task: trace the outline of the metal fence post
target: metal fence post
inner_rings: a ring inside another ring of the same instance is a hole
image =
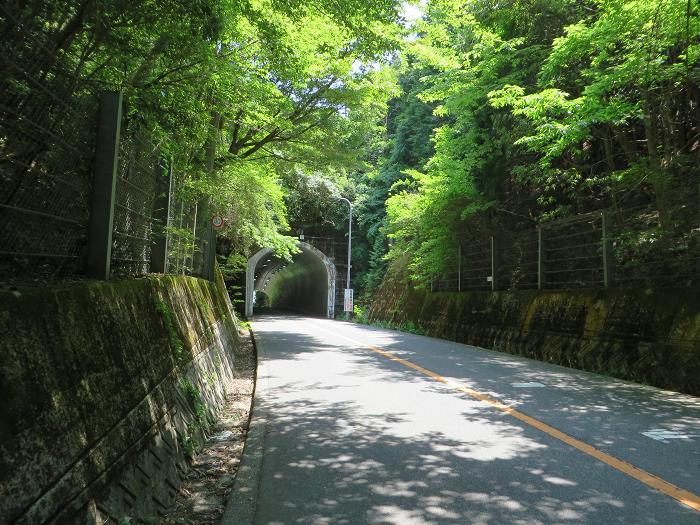
[[[166,273],[168,270],[168,234],[167,229],[169,222],[170,201],[172,178],[172,162],[167,167],[163,166],[163,159],[157,155],[155,174],[156,179],[153,212],[153,246],[151,247],[150,270],[153,273]]]
[[[197,251],[197,242],[198,238],[197,233],[198,233],[197,229],[199,214],[199,206],[196,201],[194,204],[194,213],[192,217],[192,239],[193,237],[191,253],[187,254],[184,260],[183,264],[186,273],[187,269],[187,258],[189,258],[189,269],[190,275],[198,275],[198,269],[195,265],[195,255]]]
[[[207,279],[213,282],[216,280],[215,270],[216,258],[217,234],[210,221],[209,228],[209,244],[208,257],[206,261]]]
[[[110,272],[115,196],[118,162],[122,107],[122,92],[106,92],[100,94],[99,116],[95,154],[95,167],[89,219],[86,270],[89,277],[100,279],[109,279]]]
[[[462,253],[462,249],[461,242],[459,242],[458,245],[458,292],[461,292],[461,271]]]
[[[204,224],[205,229],[203,233],[202,254],[202,264],[201,277],[205,279],[213,282],[215,278],[214,270],[215,266],[216,240],[216,233],[211,222],[211,214],[207,214],[204,218],[207,220]]]
[[[545,267],[544,262],[545,254],[544,239],[544,235],[542,226],[538,225],[537,227],[538,241],[538,271],[538,289],[543,289],[545,284]]]
[[[602,243],[603,274],[604,286],[606,288],[610,287],[613,283],[614,262],[613,253],[613,241],[610,234],[610,218],[608,210],[604,210],[601,215]]]
[[[491,276],[492,280],[491,285],[492,291],[496,291],[498,288],[497,284],[498,278],[498,247],[496,239],[494,236],[491,236]]]
[[[195,252],[193,266],[194,274],[202,278],[212,281],[214,280],[215,234],[211,223],[210,204],[208,198],[202,197],[198,203],[198,218],[197,216],[195,231],[197,231],[200,238],[199,249]]]

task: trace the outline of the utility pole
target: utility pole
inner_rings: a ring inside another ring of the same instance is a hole
[[[346,317],[349,321],[352,309],[353,301],[351,286],[351,278],[350,274],[351,270],[351,258],[352,236],[352,203],[347,199],[343,197],[338,197],[338,199],[344,201],[348,204],[349,208],[348,231],[348,245],[347,268],[347,273],[346,286],[344,298],[344,309],[346,313]],[[347,309],[349,300],[350,310]]]

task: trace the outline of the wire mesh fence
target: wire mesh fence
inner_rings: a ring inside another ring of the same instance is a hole
[[[434,277],[429,284],[432,291],[601,288],[606,287],[674,287],[697,286],[700,282],[700,199],[687,199],[687,189],[668,197],[665,206],[647,201],[632,206],[612,208],[542,223],[512,232],[500,232],[485,240],[462,242],[458,244],[456,271]]]
[[[112,257],[111,269],[114,277],[145,274],[149,272],[154,226],[154,204],[157,178],[165,168],[159,154],[158,147],[149,140],[147,133],[141,129],[131,129],[127,128],[120,141],[119,166],[117,178],[114,213]]]
[[[200,269],[195,267],[196,255],[201,248],[202,235],[197,226],[197,220],[200,210],[197,202],[188,195],[185,174],[173,170],[170,193],[170,208],[168,216],[167,232],[168,242],[168,272],[185,275],[199,274]]]
[[[299,239],[311,245],[332,259],[336,259],[336,266],[341,265],[346,266],[346,261],[342,258],[347,256],[346,242],[339,241],[333,237],[309,236],[305,236]]]
[[[87,240],[86,235],[97,108],[96,98],[84,85],[76,83],[76,64],[67,56],[52,52],[51,32],[47,32],[40,12],[29,17],[18,5],[0,4],[0,118],[0,274],[13,277],[75,274],[83,272],[83,255]]]
[[[489,279],[492,273],[491,263],[493,254],[493,248],[491,239],[477,241],[471,241],[467,243],[461,243],[461,248],[458,257],[458,274],[456,279],[452,276],[445,285],[440,280],[436,280],[432,287],[437,290],[486,290],[491,289],[491,283]],[[455,289],[455,282],[458,284]]]
[[[161,158],[158,145],[153,139],[153,128],[131,108],[131,120],[121,118],[122,94],[114,93],[106,98],[86,70],[85,54],[91,50],[74,44],[64,31],[73,30],[83,14],[80,3],[32,2],[0,2],[0,281],[91,276],[101,278],[138,276],[154,271],[167,271],[167,261],[173,261],[173,271],[191,274],[202,273],[205,258],[196,256],[208,242],[206,220],[197,224],[198,205],[185,190],[186,174],[178,174],[176,192],[167,184],[172,168]],[[111,100],[113,113],[105,112],[104,101]],[[101,150],[107,136],[107,154]]]
[[[47,279],[89,275],[85,260],[92,241],[87,233],[94,218],[90,214],[96,152],[95,143],[96,126],[84,126],[84,118],[75,123],[73,114],[53,118],[51,114],[43,116],[53,129],[69,134],[76,145],[47,139],[39,133],[23,133],[24,127],[31,124],[24,118],[15,122],[4,113],[0,115],[1,142],[0,189],[0,280]],[[97,209],[104,223],[111,226],[111,242],[108,250],[109,278],[139,277],[154,271],[202,275],[207,258],[200,256],[208,238],[207,221],[197,217],[201,212],[194,196],[187,189],[187,174],[174,171],[173,163],[162,158],[158,146],[144,128],[130,127],[127,122],[118,138],[118,154],[115,158],[116,178],[106,187],[113,187],[112,205]],[[98,110],[97,95],[92,94],[85,113],[96,121]],[[161,250],[164,263],[159,269],[154,269],[154,250]]]
[[[604,286],[604,274],[602,250],[603,243],[602,222],[602,213],[593,213],[573,217],[557,221],[543,223],[540,227],[541,250],[542,254],[541,287],[550,289],[573,288],[592,288]]]
[[[616,283],[627,286],[659,286],[670,287],[697,284],[700,279],[700,225],[692,219],[700,215],[698,203],[696,199],[689,199],[681,205],[672,206],[664,212],[660,212],[657,206],[644,205],[611,211],[610,216],[613,233],[611,237],[614,257],[612,272]]]
[[[538,260],[539,232],[534,228],[520,232],[506,232],[497,239],[495,246],[497,253],[495,273],[499,280],[497,284],[501,287],[508,289],[529,289],[536,288],[538,284]]]

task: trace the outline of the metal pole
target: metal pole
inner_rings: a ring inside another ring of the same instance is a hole
[[[168,235],[167,228],[169,224],[169,219],[172,172],[172,164],[166,168],[163,164],[164,160],[157,156],[155,177],[156,177],[153,213],[154,222],[153,243],[151,248],[150,269],[151,273],[167,273],[168,261]]]
[[[602,243],[603,275],[604,287],[608,288],[612,285],[613,279],[613,265],[614,261],[613,256],[613,249],[612,240],[610,234],[610,220],[609,211],[605,210],[601,215]]]
[[[458,247],[458,291],[461,292],[461,262],[462,256],[461,252],[462,250],[461,246],[461,242],[459,242]]]
[[[196,275],[194,266],[195,254],[197,247],[197,230],[198,206],[197,201],[194,205],[194,214],[192,226],[192,233],[193,237],[192,246],[192,251],[189,257],[190,263],[190,275]]]
[[[114,212],[122,111],[122,92],[105,92],[100,95],[98,128],[95,155],[95,163],[88,233],[87,258],[86,265],[87,275],[92,278],[107,280],[110,275]]]
[[[338,197],[338,199],[347,202],[349,207],[348,234],[348,247],[347,266],[347,270],[346,289],[349,290],[351,285],[351,258],[352,236],[352,203],[347,199],[342,197]],[[350,317],[350,312],[347,312],[347,319],[351,318]]]
[[[543,289],[545,284],[545,280],[544,269],[545,271],[544,262],[545,253],[544,248],[544,235],[542,226],[538,225],[537,227],[538,241],[538,289]]]
[[[497,242],[494,236],[491,236],[491,285],[492,291],[496,291],[498,288],[497,282],[498,278],[498,265]]]
[[[350,289],[351,285],[351,258],[352,236],[352,205],[348,200],[349,208],[349,212],[348,235],[348,250],[347,273],[347,288]]]

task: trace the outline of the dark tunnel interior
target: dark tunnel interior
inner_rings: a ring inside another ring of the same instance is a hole
[[[315,254],[307,250],[303,250],[294,256],[291,262],[287,262],[278,258],[271,254],[259,263],[255,273],[255,309],[259,314],[263,308],[291,311],[313,316],[326,317],[328,304],[328,276],[326,267],[321,259]]]

